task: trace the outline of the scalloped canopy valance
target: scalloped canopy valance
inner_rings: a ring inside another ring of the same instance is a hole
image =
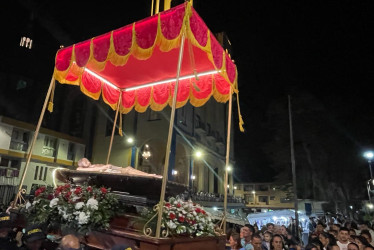
[[[190,4],[186,2],[171,9],[107,33],[59,50],[56,54],[54,76],[60,83],[79,85],[82,92],[97,100],[101,95],[107,104],[116,109],[120,100],[120,113],[127,113],[135,107],[136,111],[143,112],[149,107],[157,111],[162,110],[167,104],[171,105],[176,76],[179,50],[181,45],[182,33],[185,32],[185,39],[176,107],[181,107],[188,101],[195,106],[202,106],[212,95],[219,102],[226,102],[232,92],[237,92],[237,71],[235,65],[203,21]]]

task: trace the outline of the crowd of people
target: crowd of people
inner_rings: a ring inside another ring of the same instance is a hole
[[[366,221],[341,220],[331,219],[327,219],[324,217],[317,218],[311,217],[309,223],[309,232],[306,240],[301,237],[302,232],[301,228],[296,229],[294,222],[289,225],[280,225],[272,223],[268,223],[260,229],[255,225],[247,224],[241,227],[234,226],[228,229],[227,234],[227,240],[226,249],[229,250],[374,250],[374,232],[370,223]]]

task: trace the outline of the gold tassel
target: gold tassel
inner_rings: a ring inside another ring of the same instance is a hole
[[[242,116],[240,110],[239,97],[239,93],[238,89],[236,93],[237,97],[237,103],[238,109],[239,123],[239,127],[241,132],[244,132],[245,131],[243,126],[244,124],[244,120],[243,122]]]
[[[55,85],[55,81],[53,81],[52,89],[48,105],[48,108],[47,108],[50,113],[54,112],[53,111],[54,103],[53,105],[54,95]]]

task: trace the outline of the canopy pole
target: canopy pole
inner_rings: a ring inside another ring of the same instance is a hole
[[[112,145],[114,136],[115,128],[116,128],[116,124],[118,116],[118,114],[122,98],[122,91],[120,91],[120,93],[119,100],[118,100],[116,112],[115,117],[113,124],[112,132],[111,137],[108,153],[106,163],[106,165],[108,165],[111,152]]]
[[[228,171],[230,152],[230,143],[231,127],[232,101],[232,90],[230,86],[230,93],[228,113],[228,122],[227,133],[226,152],[226,161],[225,172],[224,191],[224,208],[223,227],[223,233],[226,234],[226,226],[227,206],[227,195],[228,175]]]
[[[24,182],[29,165],[29,164],[31,160],[32,154],[37,137],[41,126],[48,103],[51,94],[55,81],[55,79],[53,75],[46,96],[43,107],[42,108],[38,123],[36,127],[32,141],[30,147],[25,166],[18,189],[18,191],[13,203],[13,208],[14,208],[19,200],[20,204],[22,199],[23,201],[22,192],[23,194],[22,186]]]
[[[156,7],[155,11],[155,14],[158,14],[159,12],[160,0],[156,0],[156,4],[155,9]]]
[[[185,37],[185,30],[183,30],[178,60],[177,73],[175,85],[174,89],[174,93],[172,103],[172,107],[169,125],[169,129],[167,145],[166,151],[165,162],[163,172],[162,186],[161,190],[159,206],[158,211],[158,216],[156,232],[156,238],[160,238],[161,226],[163,210],[163,204],[165,197],[165,193],[168,174],[169,159],[170,155],[171,146],[171,142],[173,130],[175,114],[177,94],[178,92],[179,79],[180,75],[181,67],[183,56]]]

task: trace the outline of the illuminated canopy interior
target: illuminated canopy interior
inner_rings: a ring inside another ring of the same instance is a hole
[[[56,55],[54,74],[55,79],[62,83],[80,86],[81,91],[92,98],[97,99],[102,95],[104,101],[115,110],[119,101],[120,113],[127,113],[135,107],[136,112],[144,112],[149,105],[154,111],[161,111],[167,104],[171,105],[177,71],[178,57],[181,44],[183,30],[185,30],[185,39],[183,57],[181,68],[176,107],[181,107],[189,100],[193,106],[202,106],[212,95],[219,102],[226,102],[232,92],[238,92],[237,85],[237,69],[230,57],[224,50],[201,18],[192,7],[190,3],[186,2],[171,9],[107,33],[59,50]]]

